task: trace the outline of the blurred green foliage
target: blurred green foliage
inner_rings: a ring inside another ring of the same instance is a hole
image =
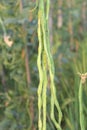
[[[33,108],[32,104],[30,107],[31,101],[35,103],[36,105],[35,101],[38,99],[36,97],[34,102],[32,98],[36,95],[37,83],[38,83],[37,74],[36,58],[37,50],[37,31],[36,33],[37,25],[37,20],[35,14],[31,13],[30,15],[29,10],[35,6],[35,2],[31,2],[26,0],[24,1],[19,0],[13,1],[14,0],[4,1],[6,0],[0,2],[0,17],[3,23],[3,25],[6,31],[6,35],[11,37],[9,39],[13,41],[13,45],[10,47],[5,43],[4,38],[4,34],[2,25],[0,25],[0,110],[1,108],[0,115],[0,130],[26,130],[31,129],[32,126],[33,114],[31,116],[31,110],[33,113]],[[31,80],[35,80],[35,82],[30,82],[30,86],[28,81],[27,80],[26,63],[30,68],[30,70]],[[26,62],[25,58],[26,59],[28,60]],[[36,118],[37,120],[37,116],[36,114]],[[37,127],[37,122],[36,125]]]
[[[13,45],[10,47],[5,43],[4,38],[4,34],[2,25],[0,23],[0,130],[37,130],[38,115],[37,111],[37,88],[39,79],[38,75],[37,64],[38,42],[37,33],[37,18],[38,6],[34,11],[30,11],[36,6],[36,0],[0,0],[0,17],[6,30],[6,34],[10,36],[11,40],[13,41]],[[52,22],[50,27],[50,18],[49,21],[49,27],[50,33],[52,30],[51,38],[52,36],[51,43],[51,51],[53,55],[55,66],[55,81],[57,92],[57,94],[63,114],[62,125],[62,130],[80,130],[79,117],[78,91],[79,87],[79,82],[80,78],[77,73],[87,73],[87,59],[86,61],[87,45],[87,4],[86,0],[83,1],[79,0],[68,0],[64,1],[58,0],[50,1],[50,2],[50,15]],[[85,83],[84,85],[83,98],[85,121],[85,125],[87,120],[86,118],[87,112],[86,108],[87,106],[87,88]],[[50,105],[47,106],[48,115],[47,113],[47,130],[55,130],[55,126],[52,124],[49,113]],[[48,105],[50,99],[49,80],[48,83],[48,87],[47,91],[48,99]],[[27,69],[26,64],[28,65],[28,69],[30,70],[27,76]],[[55,117],[57,113],[55,109]],[[60,21],[61,26],[58,25]],[[28,62],[25,61],[26,57]],[[30,77],[30,82],[29,79],[29,75]],[[86,127],[87,130],[87,124]]]

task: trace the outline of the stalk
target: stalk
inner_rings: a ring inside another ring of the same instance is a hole
[[[79,110],[80,120],[80,124],[81,130],[85,130],[84,115],[83,112],[83,102],[82,97],[83,91],[82,80],[80,81],[79,92]]]

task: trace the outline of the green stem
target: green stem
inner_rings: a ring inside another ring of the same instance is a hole
[[[81,130],[85,130],[84,115],[83,112],[83,107],[82,94],[83,93],[82,89],[83,85],[82,87],[82,81],[80,81],[79,92],[79,108],[80,120],[80,124]]]

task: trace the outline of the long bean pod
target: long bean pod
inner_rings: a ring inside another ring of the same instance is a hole
[[[40,80],[38,91],[38,102],[39,116],[38,127],[39,125],[39,130],[46,130],[46,103],[47,97],[46,93],[47,81],[47,65],[48,63],[48,68],[51,82],[50,86],[51,90],[51,118],[55,126],[58,130],[61,130],[61,126],[62,114],[59,104],[58,100],[57,100],[55,84],[54,83],[54,75],[55,73],[53,60],[50,49],[49,34],[48,23],[49,9],[50,1],[48,0],[44,3],[44,0],[39,0],[39,9],[38,13],[39,11],[38,20],[38,33],[39,45],[38,58],[37,62],[38,60],[38,65]],[[58,120],[55,119],[54,112],[54,107],[56,107],[58,112]],[[43,117],[42,121],[40,117],[41,115],[41,108],[43,105],[43,111],[42,116],[43,114],[42,119]],[[45,9],[45,3],[46,5],[46,12]],[[46,58],[41,58],[41,56],[44,57]]]

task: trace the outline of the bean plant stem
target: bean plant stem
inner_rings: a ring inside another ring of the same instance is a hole
[[[85,130],[84,115],[83,112],[83,102],[82,98],[83,88],[82,81],[80,81],[79,92],[79,110],[80,120],[80,124],[81,130]]]

